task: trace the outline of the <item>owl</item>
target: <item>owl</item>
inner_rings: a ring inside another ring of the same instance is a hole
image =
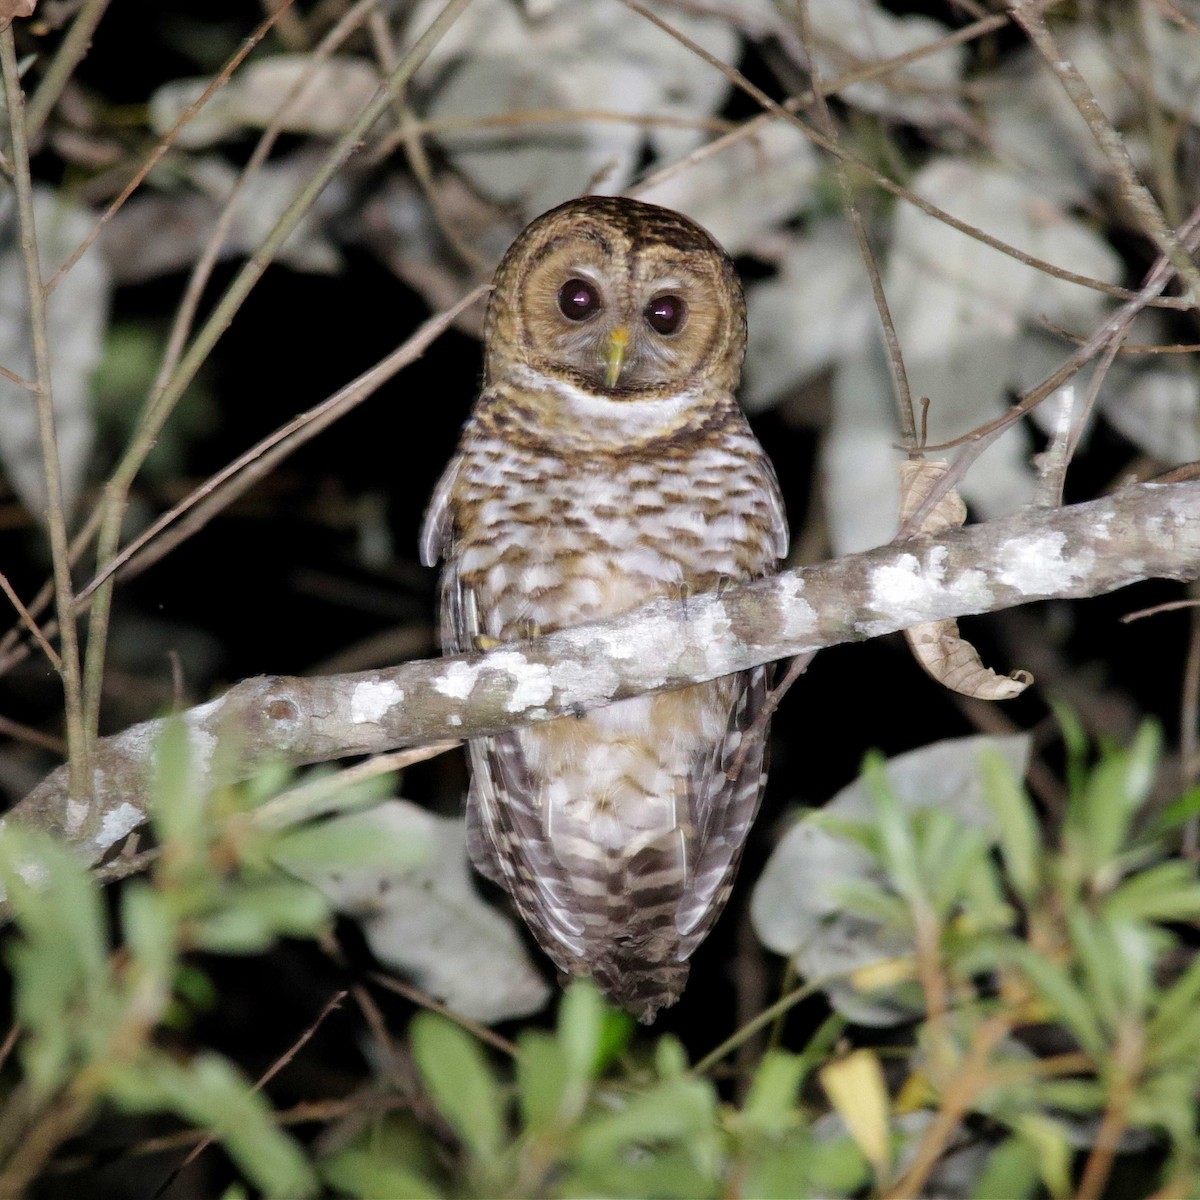
[[[536,219],[519,235],[497,269],[487,314],[484,385],[426,514],[420,551],[426,566],[444,558],[439,595],[443,652],[467,652],[619,614],[661,596],[682,598],[775,571],[789,538],[776,475],[735,401],[746,336],[744,298],[732,261],[703,229],[677,212],[629,199],[591,196],[567,202]],[[757,668],[672,692],[635,698],[469,743],[468,849],[477,868],[508,891],[542,947],[563,973],[592,977],[613,999],[646,1022],[683,992],[690,957],[724,906],[765,779],[765,729],[751,730],[768,694],[768,667]],[[684,605],[678,630],[681,643],[690,637]]]

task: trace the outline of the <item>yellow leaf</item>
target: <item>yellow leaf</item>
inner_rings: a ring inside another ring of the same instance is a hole
[[[873,1167],[879,1179],[886,1179],[889,1173],[890,1155],[889,1123],[890,1103],[882,1067],[876,1054],[868,1049],[860,1049],[823,1067],[819,1074],[820,1080],[833,1106],[845,1123],[855,1141]]]
[[[894,1109],[898,1114],[902,1114],[928,1108],[935,1107],[937,1100],[937,1093],[928,1077],[920,1071],[914,1071],[903,1084],[895,1100]]]
[[[894,957],[870,963],[855,970],[850,977],[852,985],[860,991],[873,991],[884,988],[893,987],[917,978],[916,963],[911,957]]]

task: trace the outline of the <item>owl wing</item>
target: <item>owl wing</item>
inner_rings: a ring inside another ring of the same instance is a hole
[[[562,969],[570,971],[570,958],[584,951],[584,923],[574,910],[570,883],[548,841],[522,744],[522,731],[518,730],[488,738],[471,739],[468,743],[472,782],[467,811],[467,851],[477,870],[512,894],[523,916]],[[426,514],[421,535],[421,561],[428,567],[445,558],[440,585],[440,642],[445,654],[467,653],[478,649],[477,637],[482,633],[474,591],[463,583],[455,550],[450,496],[462,459],[456,456],[443,473]],[[553,954],[555,945],[562,946],[565,953]]]
[[[771,689],[772,666],[759,666],[740,674],[724,737],[694,767],[687,779],[689,807],[695,832],[692,846],[689,884],[676,909],[676,926],[680,937],[679,956],[686,959],[708,934],[727,902],[748,833],[759,806],[767,772],[767,728],[753,729]],[[752,737],[737,773],[733,770],[744,740]]]
[[[769,724],[755,730],[775,676],[774,664],[765,664],[740,674],[725,734],[708,755],[698,761],[688,776],[688,800],[695,836],[690,855],[690,884],[678,907],[676,917],[681,957],[689,956],[706,937],[726,904],[748,833],[758,809],[766,779]],[[768,547],[773,560],[765,566],[773,572],[789,551],[789,534],[783,498],[772,462],[762,453],[756,464],[769,516]],[[747,746],[739,769],[733,772],[746,737],[754,738]]]

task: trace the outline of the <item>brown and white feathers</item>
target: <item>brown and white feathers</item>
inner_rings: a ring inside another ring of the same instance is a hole
[[[442,650],[454,654],[614,615],[663,595],[679,597],[772,572],[786,552],[787,530],[774,471],[733,399],[745,346],[745,307],[732,262],[705,231],[678,213],[628,199],[586,196],[536,218],[515,241],[497,271],[487,317],[485,385],[427,512],[421,550],[426,565],[444,557],[441,591]],[[735,780],[727,776],[768,692],[768,668],[763,667],[671,693],[627,699],[599,709],[470,743],[469,847],[477,868],[506,888],[545,951],[565,973],[589,976],[644,1021],[678,998],[687,978],[687,960],[721,912],[764,784],[764,736],[755,739]]]

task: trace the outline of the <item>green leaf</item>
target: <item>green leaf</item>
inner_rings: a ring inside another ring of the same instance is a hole
[[[166,980],[173,980],[177,959],[177,928],[173,916],[157,890],[143,882],[136,881],[126,885],[121,895],[122,929],[127,949],[135,961],[146,971]]]
[[[226,899],[227,907],[196,920],[191,927],[192,942],[199,948],[221,953],[252,953],[267,949],[279,936],[313,936],[327,924],[331,916],[329,903],[322,894],[307,884],[280,875],[280,879],[231,889]]]
[[[896,798],[886,773],[886,761],[874,751],[864,762],[863,777],[871,790],[880,842],[880,857],[891,881],[899,893],[911,904],[926,904],[926,898],[911,820]]]
[[[1003,1197],[1007,1200],[1019,1200],[1034,1193],[1039,1182],[1039,1169],[1038,1158],[1032,1146],[1026,1141],[1014,1137],[1005,1141],[990,1154],[983,1172],[975,1182],[971,1195],[974,1200],[993,1200],[997,1197]]]
[[[409,1029],[414,1059],[427,1089],[442,1115],[460,1136],[473,1156],[489,1163],[499,1155],[504,1139],[505,1114],[497,1082],[478,1042],[459,1027],[437,1014],[423,1012],[414,1017]]]
[[[153,822],[159,840],[167,851],[166,860],[190,861],[207,846],[211,835],[206,823],[207,795],[200,785],[203,775],[192,770],[192,751],[189,728],[183,717],[171,716],[165,720],[155,750],[155,762]]]
[[[272,839],[271,857],[288,870],[295,866],[330,868],[408,870],[429,862],[437,852],[436,842],[427,829],[407,829],[402,836],[385,822],[379,820],[373,810],[348,814],[310,823],[283,833]]]
[[[1126,749],[1116,749],[1106,752],[1078,792],[1070,798],[1064,820],[1064,840],[1070,855],[1078,861],[1086,877],[1091,878],[1109,871],[1127,836],[1133,816],[1149,794],[1161,746],[1161,735],[1156,724],[1147,721],[1141,727],[1132,745]]]
[[[698,1162],[688,1146],[672,1145],[628,1156],[575,1160],[565,1180],[549,1194],[566,1198],[578,1197],[582,1200],[591,1200],[595,1197],[628,1197],[632,1200],[653,1197],[657,1200],[721,1200],[724,1195],[716,1170]]]
[[[1054,1200],[1066,1197],[1073,1191],[1071,1179],[1072,1150],[1061,1126],[1055,1122],[1036,1113],[1017,1118],[1013,1123],[1013,1127],[1019,1138],[1028,1143],[1032,1150],[1041,1178]]]
[[[337,1152],[322,1161],[320,1165],[320,1176],[331,1188],[362,1200],[437,1200],[441,1193],[425,1178],[404,1164],[362,1147],[352,1146]]]
[[[530,1030],[522,1033],[518,1039],[517,1084],[523,1122],[526,1127],[537,1128],[555,1124],[559,1119],[570,1076],[570,1070],[563,1047],[557,1039],[544,1033]]]
[[[798,1119],[797,1104],[799,1088],[807,1064],[801,1056],[772,1049],[764,1055],[758,1066],[742,1109],[742,1118],[747,1125],[767,1134],[782,1133],[795,1128]]]
[[[1008,958],[1024,972],[1036,990],[1049,1006],[1054,1016],[1065,1024],[1086,1051],[1100,1059],[1107,1053],[1107,1042],[1088,997],[1075,985],[1065,970],[1023,943],[997,943],[998,958]]]
[[[1188,1042],[1200,1035],[1200,953],[1193,958],[1188,968],[1161,997],[1154,1015],[1147,1025],[1147,1037],[1153,1052],[1163,1053],[1159,1044],[1181,1036]]]
[[[1116,953],[1114,941],[1105,928],[1084,909],[1076,909],[1067,913],[1067,920],[1076,952],[1083,970],[1083,984],[1096,1012],[1112,1032],[1119,1026],[1125,1013],[1123,990],[1123,977],[1128,968]]]
[[[689,1067],[686,1051],[678,1039],[671,1035],[662,1035],[655,1046],[655,1064],[659,1075],[664,1079],[682,1078],[687,1074]]]
[[[105,1077],[106,1091],[113,1101],[127,1110],[146,1112],[169,1109],[195,1124],[209,1129],[220,1139],[238,1166],[259,1189],[272,1196],[300,1197],[312,1195],[318,1186],[313,1171],[295,1141],[275,1125],[265,1099],[222,1056],[202,1054],[188,1064],[181,1064],[163,1054],[152,1053],[129,1065],[111,1070]]]
[[[606,1005],[598,988],[589,980],[576,979],[569,985],[560,1004],[558,1022],[558,1037],[572,1078],[590,1082],[595,1076],[599,1066],[601,1041]]]
[[[1040,884],[1039,855],[1041,841],[1037,820],[1026,792],[1007,763],[996,750],[988,748],[980,753],[980,766],[985,797],[995,816],[1000,848],[1008,877],[1018,896],[1027,903],[1033,902]]]
[[[1088,740],[1085,728],[1076,713],[1068,704],[1056,698],[1049,698],[1049,704],[1058,722],[1066,751],[1068,794],[1072,798],[1081,792],[1087,775]]]
[[[115,998],[108,967],[108,940],[97,886],[80,860],[53,839],[26,827],[11,825],[0,830],[0,877],[23,938],[10,945],[8,956],[15,975],[15,1013],[17,1022],[28,1032],[20,1047],[27,1080],[35,1101],[44,1099],[65,1082],[75,1057],[87,1055],[86,1045],[103,1041],[114,1013]]]
[[[1103,909],[1107,916],[1151,921],[1185,921],[1200,918],[1200,883],[1193,863],[1173,860],[1137,872],[1126,879],[1104,899]]]
[[[579,1128],[575,1145],[582,1160],[609,1161],[625,1147],[650,1145],[660,1142],[692,1142],[713,1130],[716,1113],[716,1096],[712,1085],[704,1080],[679,1075],[632,1097],[622,1110],[595,1117]]]
[[[960,904],[973,876],[985,868],[988,856],[988,845],[983,835],[977,830],[969,828],[947,814],[936,814],[933,824],[939,831],[945,830],[944,836],[939,836],[933,845],[921,847],[926,879],[930,880],[930,897],[939,919],[946,922]]]

